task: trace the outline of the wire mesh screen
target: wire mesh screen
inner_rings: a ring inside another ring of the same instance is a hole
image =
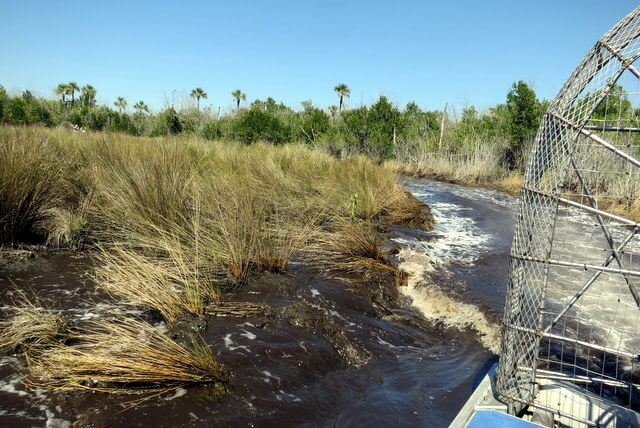
[[[532,408],[551,416],[554,422],[569,425],[628,425],[637,423],[640,406],[640,251],[639,223],[640,201],[640,73],[633,65],[640,56],[640,8],[636,8],[606,33],[585,57],[567,81],[545,114],[533,146],[523,186],[520,213],[511,251],[511,273],[504,318],[502,351],[498,375],[498,393],[506,401]]]

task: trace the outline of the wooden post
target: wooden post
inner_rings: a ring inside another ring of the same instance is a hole
[[[446,116],[446,114],[448,103],[445,103],[445,105],[441,122],[441,126],[439,142],[438,145],[437,150],[439,153],[441,148],[443,137],[444,131],[444,127]]]

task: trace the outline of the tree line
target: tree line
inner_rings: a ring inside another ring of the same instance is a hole
[[[76,82],[62,83],[55,88],[56,99],[36,97],[28,90],[12,96],[0,85],[0,123],[19,125],[37,124],[51,127],[69,125],[93,131],[119,132],[135,135],[155,136],[185,134],[213,140],[231,140],[249,143],[263,141],[279,144],[296,142],[321,147],[337,155],[348,153],[362,153],[381,160],[406,157],[416,153],[432,152],[463,153],[472,145],[483,144],[499,145],[504,163],[508,168],[515,168],[521,160],[523,152],[535,135],[546,102],[538,99],[533,89],[521,80],[510,87],[504,102],[481,112],[472,106],[464,108],[461,112],[431,111],[421,109],[414,101],[400,108],[381,95],[374,104],[348,108],[344,100],[350,96],[350,88],[344,82],[336,85],[337,104],[323,109],[306,100],[297,110],[269,98],[246,103],[247,95],[238,88],[230,93],[236,108],[223,115],[209,108],[201,108],[200,101],[209,97],[204,88],[194,88],[190,93],[196,105],[177,109],[172,106],[154,114],[142,100],[133,103],[133,111],[129,111],[126,97],[117,97],[112,106],[96,103],[97,90],[91,85],[79,86]]]

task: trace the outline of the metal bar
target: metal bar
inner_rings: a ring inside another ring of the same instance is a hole
[[[576,68],[562,88],[560,94],[563,94],[569,88],[568,83],[574,81],[581,68],[580,66],[586,66],[585,61],[590,61],[594,60],[595,54],[602,55],[598,47],[599,43],[598,41],[587,56],[582,61],[579,66]],[[592,72],[581,86],[580,90],[575,91],[575,93],[571,94],[571,100],[567,103],[573,104],[583,89],[591,83],[598,72]],[[604,69],[614,56],[599,61],[598,67],[598,71]],[[634,38],[629,38],[624,44],[619,47],[619,49],[625,49]],[[616,73],[613,82],[617,81],[620,75],[624,72],[624,68]],[[625,25],[622,21],[618,23],[618,26],[615,31],[620,31]],[[616,36],[615,32],[609,34],[608,32],[601,40],[608,36],[610,38]],[[630,14],[623,18],[629,22],[636,18],[630,18]],[[554,100],[554,103],[561,98],[560,95]],[[637,10],[635,12],[637,16]]]
[[[640,359],[640,355],[618,350],[618,349],[608,347],[558,335],[544,331],[538,331],[524,327],[505,323],[506,326],[513,329],[527,333],[542,337],[571,343],[577,345],[587,347],[595,350],[636,360]]]
[[[602,126],[594,125],[584,125],[583,129],[591,131],[614,132],[640,132],[640,127],[630,127],[614,126],[600,125]]]
[[[619,149],[596,134],[588,131],[565,118],[552,112],[548,112],[546,113],[556,118],[597,143],[636,166],[640,168],[640,161],[634,158],[634,157]]]
[[[524,189],[533,193],[536,193],[544,197],[552,199],[557,199],[561,204],[581,209],[588,212],[606,217],[619,222],[625,224],[635,227],[640,227],[640,222],[635,222],[626,218],[595,208],[564,198],[558,196],[554,196],[548,193],[543,192],[538,190],[535,190],[525,186]]]
[[[595,215],[606,239],[608,245],[612,252],[612,254],[621,270],[624,269],[623,263],[619,256],[618,251],[614,247],[613,239],[608,228],[599,214]],[[572,155],[571,160],[572,166],[581,184],[584,193],[588,198],[593,209],[598,209],[597,202],[593,196],[590,189],[587,184],[582,175],[578,163]],[[627,276],[623,274],[626,283],[638,307],[640,308],[640,295],[638,291],[635,287],[629,280]]]
[[[638,167],[640,167],[640,161],[636,159],[632,156],[621,150],[597,135],[593,133],[583,129],[581,129],[580,132],[587,137],[619,156]]]
[[[558,417],[563,417],[583,424],[587,426],[594,427],[598,427],[598,423],[585,419],[569,414],[563,412],[556,408],[552,408],[541,404],[533,403],[525,403],[532,407],[539,409],[552,414]]]
[[[542,379],[559,380],[577,383],[599,383],[610,386],[626,388],[630,385],[633,385],[635,388],[639,386],[635,384],[629,384],[621,381],[616,381],[603,378],[578,375],[572,376],[545,370],[539,369],[536,371],[540,374],[536,378]]]
[[[620,49],[615,49],[602,39],[600,39],[598,43],[605,47],[608,50],[635,76],[640,79],[640,72],[633,66],[633,62],[627,58],[620,54]]]
[[[562,368],[567,367],[572,369],[581,371],[587,373],[583,376],[594,376],[602,379],[606,379],[612,382],[618,381],[618,379],[612,376],[608,376],[603,374],[603,373],[588,369],[588,368],[577,366],[575,363],[562,360],[553,360],[549,358],[539,358],[538,361],[543,362],[550,364],[554,364],[558,365],[562,367],[559,371],[555,371],[555,373],[561,373],[565,374],[565,372],[562,372]],[[627,387],[630,383],[626,383]]]
[[[553,265],[569,267],[581,268],[585,270],[592,270],[610,273],[626,274],[632,276],[636,276],[640,277],[640,271],[626,270],[593,265],[552,259],[547,259],[516,254],[511,254],[511,257],[522,260],[550,264],[548,265]]]
[[[571,299],[565,306],[563,309],[544,330],[546,332],[550,331],[555,325],[568,311],[601,275],[603,271],[597,271]],[[617,251],[622,251],[633,238],[639,229],[635,227],[625,238],[620,244],[617,249]],[[613,260],[613,255],[609,255],[603,263],[602,267],[606,268]]]

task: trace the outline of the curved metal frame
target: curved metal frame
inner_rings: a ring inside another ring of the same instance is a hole
[[[640,168],[640,161],[623,146],[609,141],[605,136],[611,132],[635,132],[634,128],[619,126],[593,126],[589,121],[595,110],[608,96],[623,74],[628,71],[638,79],[640,74],[633,64],[640,56],[640,7],[631,12],[605,34],[587,54],[563,86],[545,114],[533,145],[523,185],[520,212],[512,246],[510,279],[503,323],[503,338],[497,384],[498,392],[502,399],[513,404],[536,406],[537,386],[542,375],[548,376],[547,371],[540,371],[541,343],[560,342],[576,347],[632,360],[637,357],[637,352],[610,347],[571,335],[555,334],[553,328],[568,315],[587,290],[603,275],[619,275],[625,281],[636,304],[640,304],[639,265],[622,259],[625,247],[638,236],[640,226],[634,221],[598,206],[597,192],[579,163],[576,153],[586,143],[615,156],[634,168]],[[569,207],[590,216],[598,224],[599,238],[606,242],[608,250],[601,265],[586,262],[578,253],[572,259],[555,257],[555,247],[572,243],[558,242],[557,229],[559,207]],[[565,269],[582,269],[590,271],[591,275],[578,290],[573,289],[562,302],[562,306],[549,317],[548,298],[550,271],[560,266]],[[580,187],[581,198],[566,197],[566,184],[570,174]],[[624,240],[611,230],[615,226],[624,227],[628,233]],[[625,381],[616,378],[621,388],[630,386]]]

